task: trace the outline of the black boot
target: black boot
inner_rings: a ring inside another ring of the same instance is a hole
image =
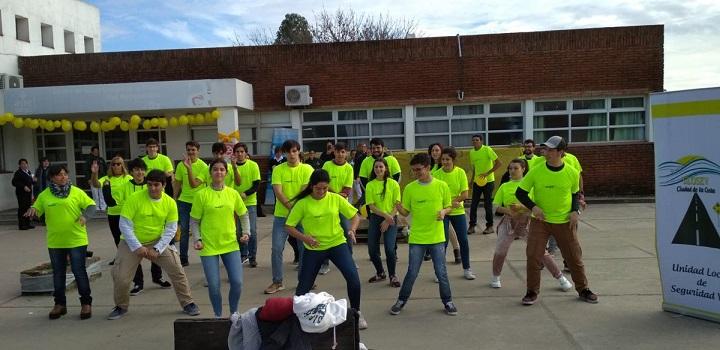
[[[455,259],[454,262],[455,264],[459,264],[463,261],[461,261],[460,250],[458,249],[453,249],[454,259]]]

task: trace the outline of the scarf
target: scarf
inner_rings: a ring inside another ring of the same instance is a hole
[[[52,194],[57,197],[60,198],[67,198],[69,194],[71,187],[72,186],[70,180],[66,185],[62,186],[56,184],[52,182],[49,183],[49,187]]]

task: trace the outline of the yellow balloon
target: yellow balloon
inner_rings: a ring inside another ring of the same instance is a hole
[[[24,124],[23,118],[19,117],[14,119],[13,124],[15,128],[21,128],[25,125]]]
[[[167,128],[168,124],[168,119],[163,117],[159,118],[158,119],[158,126],[161,128]]]
[[[32,129],[37,129],[40,123],[38,119],[32,119],[30,123],[30,128]]]
[[[152,126],[151,121],[146,119],[147,120],[144,120],[142,124],[143,128],[143,129],[148,130],[152,128]]]
[[[205,116],[201,115],[203,114],[197,114],[195,118],[195,123],[198,124],[204,124],[205,122]]]
[[[171,117],[169,120],[169,125],[170,127],[174,127],[178,126],[178,119],[175,117]]]
[[[23,126],[29,128],[30,126],[30,124],[32,120],[32,118],[25,118],[23,121]]]
[[[211,112],[211,114],[212,118],[216,120],[221,116],[221,114],[219,110],[216,109]]]
[[[188,116],[184,115],[181,115],[178,120],[178,124],[182,126],[184,126],[188,124],[189,122],[189,120]]]
[[[101,132],[100,131],[100,124],[96,121],[92,121],[90,124],[90,130],[95,133]]]
[[[159,118],[152,118],[150,121],[151,126],[153,127],[157,127],[159,122],[158,119]]]
[[[128,122],[126,121],[122,121],[120,124],[120,129],[123,131],[128,131],[130,126]]]
[[[61,125],[61,121],[57,120],[53,121],[53,123],[55,128],[60,128],[62,124]]]
[[[74,129],[80,131],[84,131],[87,129],[87,125],[85,121],[79,120],[74,122]]]
[[[49,132],[51,132],[55,130],[54,122],[50,121],[49,120],[46,124],[45,129],[46,130]]]
[[[120,125],[122,121],[119,117],[115,116],[114,116],[110,118],[110,122],[115,126],[119,126]]]
[[[130,122],[133,123],[134,123],[139,125],[142,120],[142,119],[139,115],[135,114],[130,117]]]
[[[61,122],[61,126],[62,130],[66,132],[70,132],[72,129],[72,124],[70,121],[66,120],[62,120]]]

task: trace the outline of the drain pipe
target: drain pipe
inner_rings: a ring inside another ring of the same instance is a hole
[[[462,51],[462,47],[461,43],[460,34],[456,35],[457,40],[458,54],[459,64],[460,84],[460,88],[456,92],[458,101],[463,101],[464,97],[464,90],[463,92],[464,84],[464,65]]]

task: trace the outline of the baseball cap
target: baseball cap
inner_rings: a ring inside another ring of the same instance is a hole
[[[565,148],[567,144],[563,138],[559,136],[552,136],[545,142],[542,145],[547,147],[551,149],[555,149],[558,148],[563,149]]]

